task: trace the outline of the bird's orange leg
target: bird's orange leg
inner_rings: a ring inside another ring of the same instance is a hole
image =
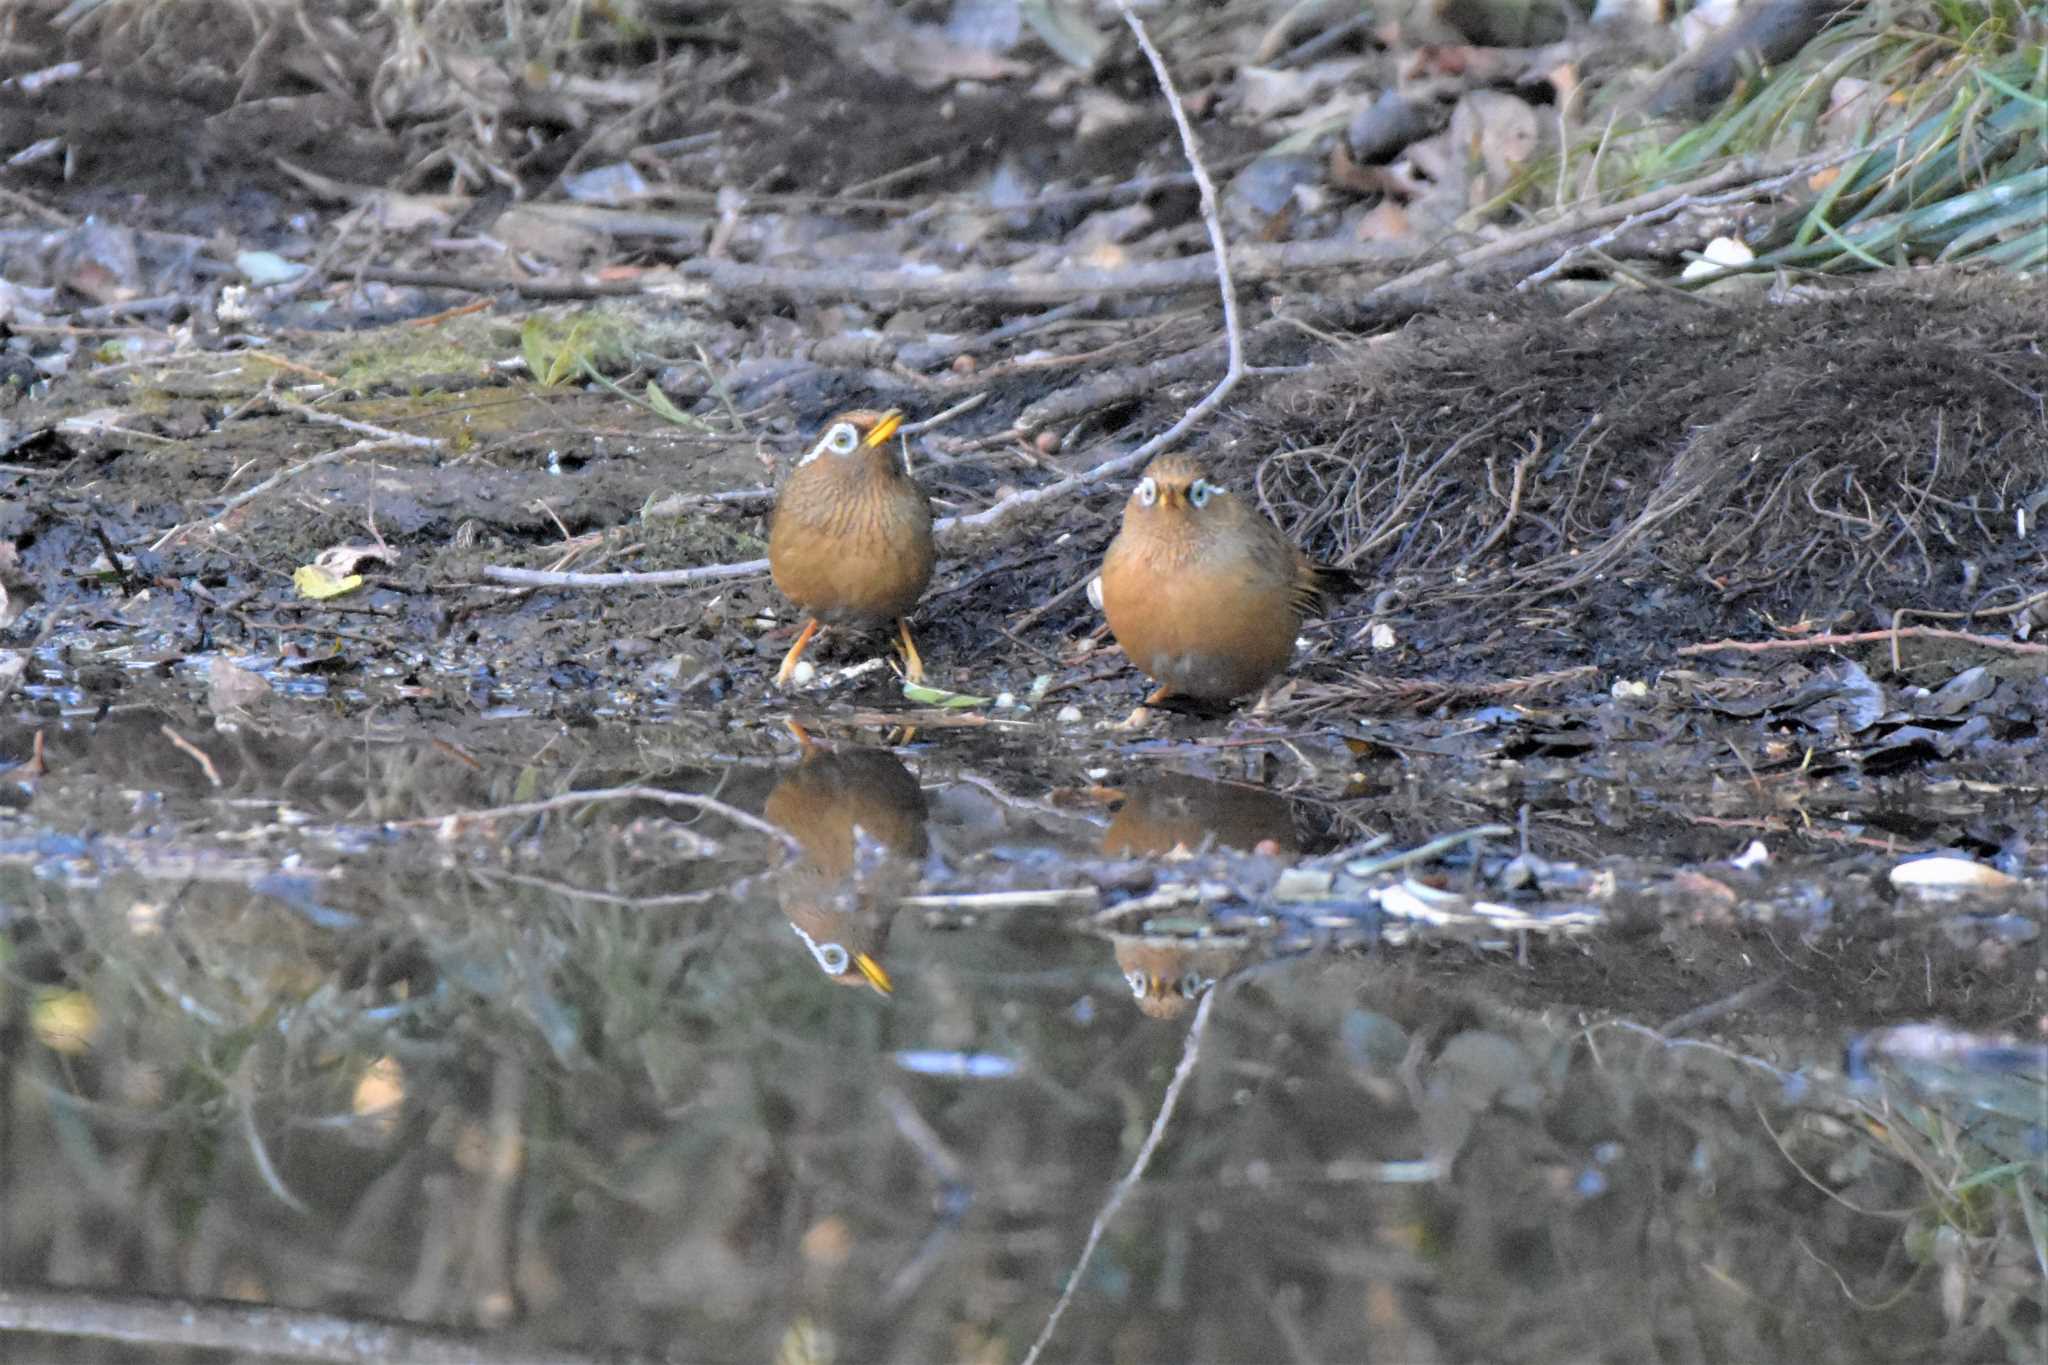
[[[819,620],[812,616],[806,623],[783,661],[774,682],[778,688],[785,688],[798,662],[820,627]]]
[[[1161,685],[1152,691],[1141,705],[1147,707],[1157,706],[1174,694],[1174,690],[1171,686]]]
[[[906,676],[910,682],[922,684],[925,680],[923,666],[908,625],[907,618],[899,618],[899,638],[906,669]]]

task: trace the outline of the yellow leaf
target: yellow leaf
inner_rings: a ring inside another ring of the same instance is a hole
[[[293,576],[294,584],[301,596],[317,600],[335,597],[360,588],[364,579],[359,573],[339,577],[317,564],[308,564],[295,569]]]

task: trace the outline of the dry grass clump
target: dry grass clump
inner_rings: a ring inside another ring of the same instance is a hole
[[[2048,364],[2038,344],[2048,287],[1948,281],[1778,302],[1693,307],[1667,297],[1627,296],[1577,318],[1557,302],[1518,299],[1451,311],[1270,391],[1249,424],[1287,438],[1257,469],[1258,494],[1322,554],[1383,581],[1412,583],[1434,599],[1536,599],[1610,579],[1655,580],[1793,618],[1854,604],[1979,607],[2001,594],[2024,595],[2015,515],[2048,484]]]

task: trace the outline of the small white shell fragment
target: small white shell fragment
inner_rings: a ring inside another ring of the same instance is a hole
[[[1077,706],[1069,705],[1059,710],[1055,718],[1058,723],[1065,725],[1078,724],[1082,719],[1082,712]]]
[[[1748,846],[1730,862],[1732,867],[1745,870],[1766,865],[1771,861],[1768,850],[1761,840],[1752,840]]]
[[[1097,575],[1089,580],[1086,591],[1087,600],[1093,609],[1099,611],[1103,610],[1103,594],[1101,577]]]
[[[1375,651],[1383,652],[1395,648],[1399,639],[1391,626],[1383,621],[1372,625],[1369,632],[1370,647]]]
[[[1901,863],[1892,869],[1888,878],[1895,887],[1940,890],[1988,890],[2016,885],[2016,879],[1996,869],[1966,858],[1949,855],[1934,855]]]
[[[1682,272],[1681,279],[1691,279],[1717,273],[1724,268],[1749,264],[1755,260],[1753,251],[1738,239],[1722,236],[1710,240],[1702,250],[1702,258],[1688,263]]]
[[[1632,701],[1646,699],[1649,694],[1648,683],[1639,679],[1616,679],[1610,689],[1610,696],[1617,701],[1628,700]]]
[[[816,676],[816,667],[808,660],[800,660],[795,666],[789,679],[794,686],[801,687],[809,685]]]

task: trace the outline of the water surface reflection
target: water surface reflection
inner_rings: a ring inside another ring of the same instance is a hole
[[[1102,764],[943,738],[889,751],[839,737],[709,761],[703,736],[670,760],[647,737],[497,725],[434,746],[336,734],[226,735],[172,716],[52,725],[51,768],[0,839],[0,1282],[78,1320],[123,1307],[77,1296],[131,1290],[191,1300],[195,1320],[246,1303],[395,1318],[474,1358],[1016,1362],[1047,1316],[1106,1197],[1148,1136],[1195,1000],[1215,998],[1180,1108],[1081,1281],[1048,1359],[1099,1361],[2033,1361],[2045,1318],[2037,1248],[2048,1060],[2020,1034],[2044,1013],[2033,898],[1980,925],[1897,905],[1849,877],[1834,915],[1792,922],[1805,898],[1776,890],[1830,865],[1718,873],[1777,914],[1630,915],[1582,937],[1329,937],[1340,904],[1296,912],[1268,894],[1316,845],[1292,796],[1194,773],[1123,778],[1115,811],[1070,804]],[[0,1338],[10,1360],[219,1359],[42,1334]],[[709,809],[550,796],[628,787],[705,794],[793,833],[798,853]],[[1447,897],[1481,876],[1483,855],[1464,847],[1414,870]],[[214,750],[221,788],[159,734],[163,724]],[[1988,1036],[1972,1043],[1892,1028],[1929,1014]],[[1341,789],[1341,770],[1287,772],[1289,788]]]

